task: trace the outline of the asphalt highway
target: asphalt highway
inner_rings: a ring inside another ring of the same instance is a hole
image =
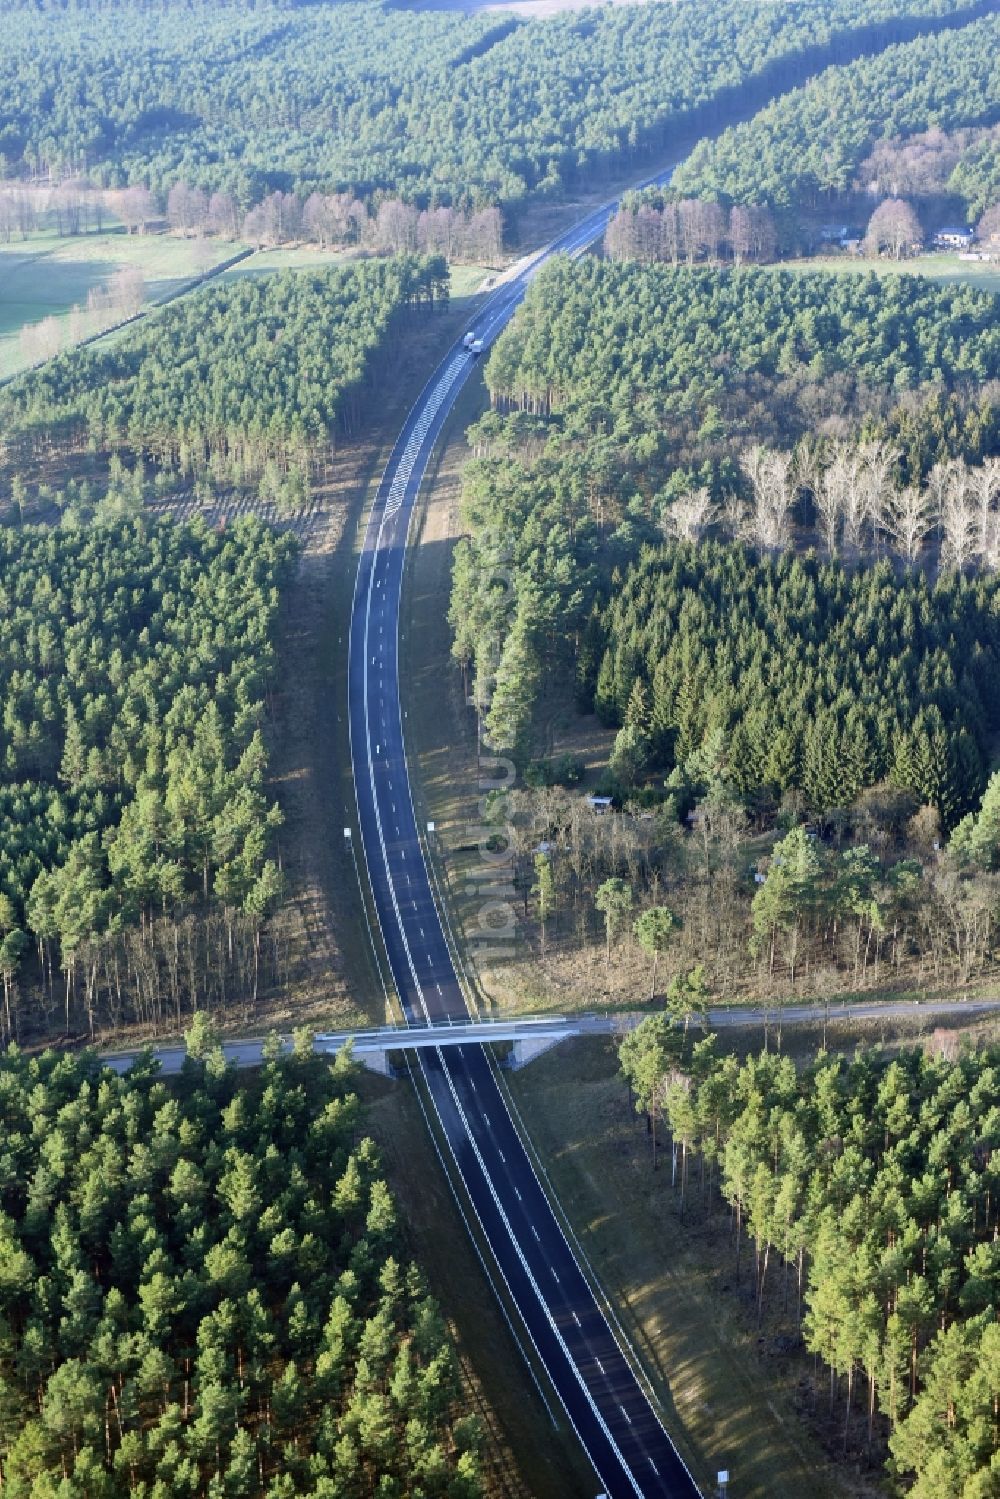
[[[496,1081],[491,1060],[481,1044],[420,1051],[420,1062],[440,1124],[502,1278],[597,1476],[594,1489],[616,1499],[647,1495],[686,1499],[700,1492],[673,1445],[588,1284],[543,1192]],[[382,477],[365,532],[352,609],[349,666],[350,733],[361,841],[385,948],[406,1018],[413,1024],[446,1023],[469,1018],[429,881],[411,799],[399,690],[399,616],[407,536],[414,505],[434,443],[477,358],[457,343],[434,372],[407,418]],[[555,252],[580,253],[602,233],[613,204],[592,212],[493,294],[476,315],[475,332],[486,350],[512,316],[537,268]]]

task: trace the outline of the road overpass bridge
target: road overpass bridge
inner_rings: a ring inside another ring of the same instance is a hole
[[[641,1016],[623,1016],[618,1023],[605,1016],[582,1015],[574,1017],[526,1017],[516,1020],[487,1020],[444,1022],[421,1026],[394,1025],[365,1030],[318,1034],[314,1038],[314,1050],[334,1054],[350,1043],[357,1059],[370,1069],[392,1075],[389,1053],[406,1049],[424,1050],[465,1045],[506,1043],[510,1045],[510,1066],[521,1067],[561,1041],[585,1035],[606,1034],[617,1024],[629,1026],[637,1023]]]
[[[372,1070],[391,1074],[386,1054],[411,1048],[421,1051],[505,1042],[511,1044],[510,1065],[518,1068],[564,1040],[584,1036],[623,1033],[639,1024],[649,1010],[567,1016],[525,1016],[514,1019],[441,1021],[430,1025],[397,1025],[317,1034],[312,1041],[316,1050],[333,1056],[350,1041],[357,1059]],[[967,1000],[850,1002],[835,1004],[809,1004],[762,1007],[721,1007],[709,1009],[704,1021],[710,1030],[781,1023],[783,1027],[844,1021],[905,1020],[928,1024],[936,1019],[959,1018],[969,1022],[1000,1011],[999,998],[976,998]],[[225,1040],[222,1048],[227,1061],[238,1067],[261,1066],[264,1053],[264,1039]],[[153,1048],[152,1053],[166,1075],[180,1073],[186,1053],[183,1044]],[[144,1054],[141,1048],[103,1054],[103,1060],[116,1071],[124,1072]],[[291,1042],[286,1037],[282,1049],[291,1050]]]

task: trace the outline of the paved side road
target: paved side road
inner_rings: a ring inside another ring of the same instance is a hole
[[[632,1012],[613,1014],[587,1014],[493,1022],[449,1024],[434,1037],[434,1047],[452,1047],[477,1042],[537,1038],[571,1039],[583,1036],[609,1034],[636,1027],[649,1012]],[[968,1020],[1000,1011],[1000,999],[917,1003],[897,1001],[831,1005],[825,1012],[821,1006],[787,1006],[780,1010],[781,1025],[820,1024],[824,1021],[893,1019],[912,1020],[958,1016]],[[350,1040],[360,1049],[368,1042],[378,1049],[431,1044],[427,1026],[414,1028],[412,1035],[403,1027],[332,1033],[315,1037],[316,1049],[333,1054]],[[779,1008],[729,1008],[711,1008],[707,1017],[709,1029],[749,1027],[776,1023]],[[238,1067],[256,1067],[262,1063],[264,1040],[260,1038],[223,1043],[225,1059]],[[165,1074],[178,1074],[185,1058],[184,1047],[170,1046],[151,1050]],[[145,1053],[140,1049],[105,1053],[103,1059],[113,1069],[121,1074]],[[291,1050],[291,1042],[286,1037],[283,1048]],[[498,1033],[494,1038],[487,1033],[492,1029]]]
[[[895,1001],[823,1005],[773,1006],[743,1011],[735,1008],[709,1010],[709,1022],[713,1029],[736,1026],[772,1024],[779,1018],[783,1024],[821,1023],[825,1020],[910,1019],[954,1015],[973,1018],[977,1015],[1000,1011],[1000,999],[913,1002]]]

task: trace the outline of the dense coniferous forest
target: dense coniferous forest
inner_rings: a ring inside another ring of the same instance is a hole
[[[966,202],[970,217],[974,220],[991,210],[996,211],[1000,202],[1000,127],[994,127],[993,131],[985,132],[960,152],[959,157],[945,184],[945,190],[954,192]]]
[[[538,692],[561,678],[577,658],[589,704],[600,660],[585,627],[595,596],[638,557],[641,546],[669,535],[695,540],[715,526],[771,551],[789,545],[806,517],[808,538],[857,558],[891,551],[911,566],[940,533],[939,560],[961,571],[975,564],[994,569],[1000,479],[993,464],[967,470],[961,459],[987,459],[997,439],[996,401],[977,386],[1000,375],[997,301],[987,294],[920,280],[562,261],[544,269],[490,359],[486,378],[496,407],[469,432],[475,457],[465,470],[463,512],[467,533],[456,554],[452,612],[456,656],[469,669],[496,743],[524,749]],[[499,568],[512,571],[513,588],[499,591],[490,582]]]
[[[995,964],[997,777],[993,776],[997,658],[993,614],[1000,555],[1000,435],[994,297],[907,277],[801,275],[751,268],[558,262],[542,271],[486,368],[495,407],[471,426],[450,612],[456,652],[491,745],[519,756],[526,782],[497,813],[513,826],[515,875],[543,962],[562,981],[607,945],[596,985],[637,978],[630,912],[642,948],[667,899],[671,967],[704,964],[703,983],[728,996],[968,980]],[[574,669],[578,703],[618,729],[596,789],[614,796],[618,814],[603,817],[574,786],[583,768],[571,752],[541,760],[553,720],[566,719]],[[778,913],[761,939],[767,900]]]
[[[803,1070],[773,1052],[740,1061],[716,1055],[712,1039],[695,1041],[664,1017],[647,1020],[621,1044],[621,1066],[652,1125],[655,1164],[657,1119],[664,1120],[674,1161],[673,1194],[681,1215],[694,1213],[719,1190],[731,1210],[736,1275],[757,1308],[757,1319],[787,1338],[789,1331],[829,1368],[829,1410],[843,1422],[842,1451],[857,1458],[885,1458],[899,1491],[924,1499],[984,1499],[995,1492],[1000,1462],[1000,1330],[995,1316],[1000,1283],[997,1230],[1000,1201],[1000,1058],[995,1051],[951,1060],[914,1051],[890,1061],[869,1050],[852,1062],[823,1056]]]
[[[765,204],[777,209],[817,207],[854,186],[860,165],[875,141],[937,128],[946,130],[996,121],[1000,105],[997,57],[1000,52],[1000,17],[981,19],[961,30],[901,44],[847,66],[828,69],[811,82],[774,100],[749,122],[723,132],[717,139],[701,142],[675,173],[670,186],[678,195],[718,199],[726,203]],[[967,197],[973,217],[982,211],[982,189],[978,177],[954,181],[954,190]]]
[[[370,5],[116,9],[111,29],[104,5],[65,8],[55,29],[48,11],[24,4],[7,7],[0,76],[0,155],[14,175],[94,176],[105,186],[141,182],[161,193],[177,181],[232,194],[243,210],[270,190],[387,192],[425,203],[520,202],[527,194],[557,192],[593,167],[621,164],[664,144],[681,115],[717,100],[769,66],[802,52],[830,47],[853,30],[876,30],[883,39],[893,27],[975,11],[965,0],[808,0],[795,5],[719,0],[710,7],[691,2],[678,5],[602,10],[547,19],[542,26],[507,16],[415,13]]]
[[[0,419],[31,446],[34,436],[49,452],[54,439],[74,446],[82,438],[103,447],[125,447],[154,459],[159,465],[186,474],[207,469],[234,482],[257,477],[270,465],[308,476],[340,433],[352,430],[362,418],[404,309],[414,305],[432,306],[436,295],[447,294],[447,272],[442,258],[400,257],[309,272],[297,271],[205,287],[144,321],[108,347],[78,348],[24,377],[0,395]]]
[[[0,1259],[0,1481],[10,1499],[73,1493],[174,1499],[210,1495],[362,1499],[406,1494],[418,1499],[475,1499],[477,1422],[456,1414],[457,1370],[443,1320],[401,1244],[394,1207],[346,1065],[314,1058],[304,1035],[290,1057],[270,1045],[261,1071],[236,1077],[199,1015],[188,1036],[189,1057],[181,1077],[166,1084],[145,1061],[120,1078],[89,1057],[0,1055]]]
[[[1000,373],[1000,334],[995,297],[971,288],[925,280],[745,269],[740,273],[712,268],[611,266],[592,259],[575,264],[564,258],[544,270],[488,362],[488,382],[493,402],[517,405],[523,410],[562,415],[567,426],[597,426],[596,408],[606,412],[616,429],[653,422],[660,414],[701,405],[748,375],[831,377],[845,372],[860,383],[903,390],[931,382],[941,385],[995,379]]]
[[[130,234],[161,226],[272,245],[298,238],[402,256],[207,286],[101,346],[62,356],[0,391],[0,464],[23,520],[26,478],[65,511],[61,526],[0,529],[0,1044],[40,1028],[74,1034],[133,1023],[153,1035],[191,1025],[183,1074],[168,1084],[147,1059],[119,1078],[88,1057],[0,1055],[0,1487],[8,1497],[476,1499],[478,1421],[458,1415],[459,1381],[445,1325],[404,1248],[345,1058],[329,1069],[299,1031],[291,1057],[269,1038],[260,1072],[238,1080],[204,1016],[217,1009],[250,1023],[260,991],[287,980],[280,811],[268,790],[265,733],[279,605],[297,546],[260,523],[178,526],[142,513],[150,464],[160,490],[258,487],[265,499],[302,503],[335,445],[379,403],[411,314],[447,298],[447,258],[499,259],[504,216],[643,162],[836,63],[692,156],[666,189],[628,199],[599,259],[547,265],[485,367],[492,409],[473,425],[451,599],[454,645],[492,749],[516,757],[522,784],[484,803],[511,848],[514,888],[537,917],[541,952],[600,933],[603,992],[623,948],[669,959],[668,1009],[622,1044],[621,1063],[649,1124],[654,1165],[666,1120],[680,1216],[719,1187],[733,1214],[736,1281],[750,1277],[754,1307],[826,1363],[846,1454],[880,1463],[917,1499],[988,1499],[1000,1473],[997,1360],[999,1057],[820,1060],[800,1073],[782,1058],[722,1059],[689,1029],[712,989],[776,1002],[790,989],[966,981],[996,965],[1000,870],[1000,469],[1000,299],[912,277],[802,275],[760,269],[806,207],[814,217],[921,151],[954,160],[942,187],[978,214],[996,204],[999,20],[987,0],[721,0],[600,8],[538,21],[357,3],[206,4],[204,0],[11,0],[0,59],[0,237],[31,234],[34,205],[50,192],[59,223],[113,206]],[[616,734],[603,782],[613,813],[568,789],[582,766],[534,763],[539,702],[573,690]]]
[[[282,893],[273,837],[281,816],[263,789],[267,758],[261,735],[267,687],[273,670],[278,593],[295,553],[293,541],[248,518],[224,533],[144,518],[122,522],[111,516],[84,529],[29,527],[0,530],[0,756],[0,960],[5,1001],[0,1026],[9,1038],[16,1022],[16,973],[37,947],[42,995],[68,1028],[85,1014],[92,1029],[97,1011],[158,1028],[235,987],[246,1002],[273,959],[262,932]]]
[[[734,791],[749,803],[762,794],[776,803],[791,789],[802,791],[808,813],[850,806],[868,786],[887,781],[914,793],[919,803],[937,807],[947,827],[979,801],[1000,716],[1000,580],[945,574],[933,588],[922,573],[895,579],[889,563],[853,571],[786,553],[776,559],[756,556],[740,544],[678,542],[644,552],[604,610],[589,623],[579,687],[605,721],[622,727],[613,762],[631,781],[648,768],[671,770],[710,754]]]

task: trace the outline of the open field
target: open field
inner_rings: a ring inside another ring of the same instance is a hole
[[[497,273],[495,269],[484,265],[466,264],[453,264],[450,269],[450,296],[457,301],[474,297],[486,288]]]
[[[322,249],[316,246],[289,246],[255,251],[237,265],[222,273],[220,279],[226,281],[247,276],[267,274],[290,269],[321,269],[329,265],[337,264],[356,257],[349,251]]]
[[[256,251],[234,267],[222,273],[221,279],[225,280],[267,274],[289,269],[315,269],[357,258],[357,251],[322,249],[315,246],[291,246]],[[453,264],[450,269],[451,296],[456,300],[467,298],[478,293],[485,279],[494,273],[489,266],[464,264]]]
[[[85,309],[89,292],[103,286],[121,268],[136,268],[144,277],[144,305],[155,305],[245,248],[237,242],[211,238],[184,238],[167,234],[129,235],[117,227],[104,232],[60,237],[50,232],[35,233],[26,240],[0,244],[0,380],[20,372],[39,360],[99,331],[97,321],[88,318],[72,319],[73,308]],[[298,246],[257,251],[220,275],[223,280],[293,269],[316,269],[354,258],[354,252]],[[452,296],[458,302],[474,297],[492,272],[488,266],[462,264],[451,267]],[[36,351],[22,336],[22,330],[49,318],[55,319],[51,347]]]
[[[240,245],[227,241],[186,239],[169,235],[127,235],[122,228],[61,238],[49,232],[32,235],[26,240],[0,244],[0,379],[15,373],[33,363],[36,356],[22,345],[21,330],[46,318],[55,317],[62,348],[96,330],[86,322],[78,329],[69,322],[72,307],[86,307],[88,293],[103,284],[122,267],[134,267],[143,273],[145,303],[155,303],[239,251]]]
[[[844,256],[821,256],[783,262],[781,268],[796,271],[828,271],[852,273],[874,272],[880,275],[919,275],[945,282],[966,284],[1000,295],[1000,263],[962,261],[956,253],[922,255],[911,259],[896,261],[884,258],[867,259]]]

